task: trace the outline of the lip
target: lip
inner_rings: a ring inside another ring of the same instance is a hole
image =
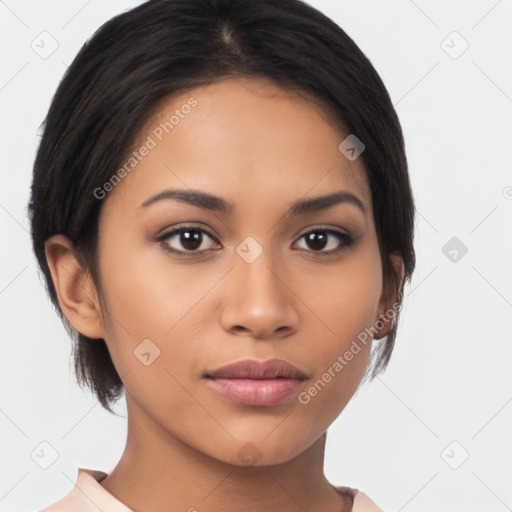
[[[240,403],[251,406],[270,406],[278,404],[298,391],[307,376],[299,369],[283,360],[273,359],[262,362],[255,360],[244,360],[230,364],[216,370],[205,373],[205,377],[209,386],[223,396]]]

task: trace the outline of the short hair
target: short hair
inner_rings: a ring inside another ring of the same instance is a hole
[[[64,234],[74,243],[80,262],[89,271],[95,285],[101,290],[97,258],[98,224],[102,201],[94,194],[119,168],[141,129],[162,102],[195,87],[211,84],[224,78],[239,77],[268,80],[286,90],[293,90],[315,98],[345,129],[363,142],[366,147],[361,155],[372,196],[374,219],[381,257],[384,286],[392,286],[401,306],[405,281],[409,281],[415,266],[413,238],[415,212],[401,127],[388,92],[373,65],[349,36],[331,19],[301,0],[150,0],[107,21],[86,41],[61,80],[43,124],[43,133],[34,163],[29,212],[34,253],[45,278],[46,289],[73,342],[74,369],[77,382],[90,388],[105,409],[113,412],[110,406],[119,398],[124,388],[103,339],[91,339],[75,331],[61,311],[45,254],[44,242],[55,233]],[[394,346],[400,307],[388,335],[374,344],[364,377],[373,378],[387,366]],[[404,261],[404,279],[400,287],[389,257],[395,251]]]

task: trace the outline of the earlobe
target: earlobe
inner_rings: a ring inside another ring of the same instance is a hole
[[[404,279],[405,273],[403,258],[397,253],[392,253],[390,257],[394,271],[397,277],[396,286],[393,290],[388,286],[382,293],[379,305],[379,316],[376,318],[375,327],[379,332],[374,336],[374,339],[380,339],[386,336],[392,328],[396,311],[396,307],[395,306],[398,299],[398,290],[400,290]]]
[[[47,239],[45,243],[45,252],[52,279],[57,295],[60,307],[66,317],[74,328],[80,333],[91,338],[104,338],[104,332],[100,307],[96,290],[88,272],[82,268],[75,255],[73,243],[65,235],[58,234]]]

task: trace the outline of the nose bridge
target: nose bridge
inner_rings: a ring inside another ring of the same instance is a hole
[[[238,261],[235,258],[235,278],[240,280],[242,293],[247,294],[247,298],[258,301],[259,299],[263,300],[267,305],[269,302],[282,302],[283,296],[282,284],[278,277],[279,271],[275,269],[280,268],[278,259],[279,255],[274,254],[270,248],[265,248],[252,237],[248,237],[238,246],[236,250]]]
[[[279,266],[276,257],[272,255],[271,249],[263,250],[263,247],[261,251],[254,259],[249,261],[240,256],[241,261],[238,261],[236,265],[237,269],[237,275],[246,282],[248,288],[252,288],[257,294],[262,293],[270,296],[265,299],[275,299],[276,295],[280,295],[280,286],[282,286],[279,280],[275,275],[279,273],[275,269]],[[253,253],[256,249],[250,247],[249,251]]]

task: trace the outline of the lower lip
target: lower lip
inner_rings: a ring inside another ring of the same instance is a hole
[[[302,380],[289,378],[267,379],[241,379],[219,378],[208,378],[207,381],[210,386],[219,393],[224,396],[242,404],[252,406],[270,406],[278,404],[298,391],[302,383]]]

